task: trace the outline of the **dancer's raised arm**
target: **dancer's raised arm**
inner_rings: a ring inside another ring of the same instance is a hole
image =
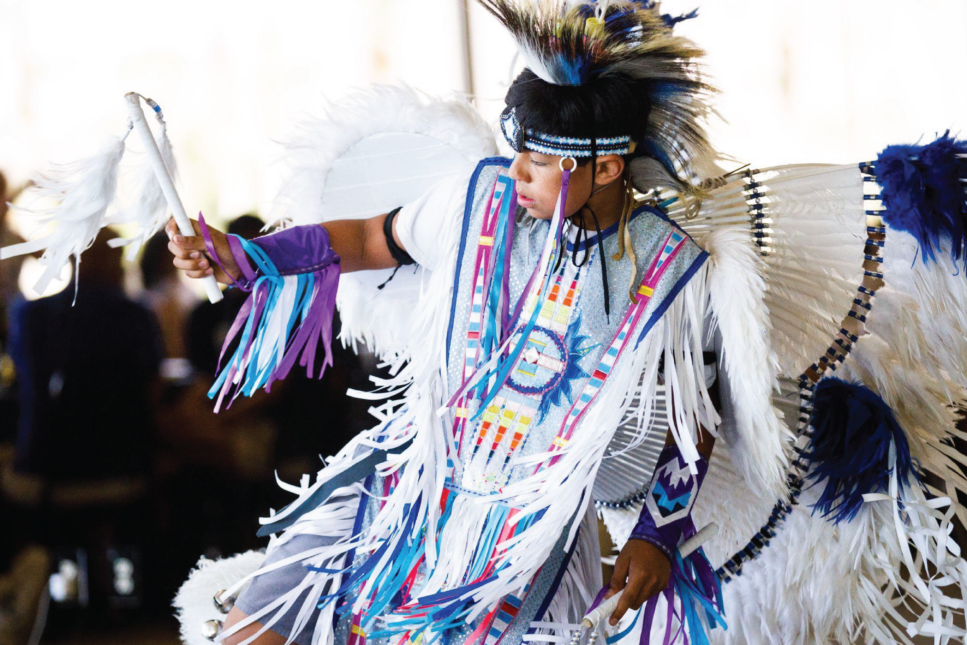
[[[384,225],[387,214],[365,219],[327,221],[324,227],[328,233],[331,250],[339,256],[342,272],[391,268],[398,264],[390,250],[384,231]],[[231,284],[244,276],[230,248],[227,236],[214,228],[208,227],[217,262],[211,257],[211,250],[207,249],[198,221],[192,220],[197,236],[181,236],[173,220],[165,227],[169,238],[169,249],[174,256],[173,264],[192,278],[200,278],[214,274],[217,280],[224,284]],[[393,237],[400,250],[405,250],[395,232],[395,221]]]
[[[324,348],[325,358],[319,362],[319,375],[332,361],[331,347],[335,301],[340,272],[389,268],[414,262],[399,243],[395,231],[395,212],[363,220],[346,220],[292,227],[250,241],[209,228],[202,217],[192,223],[197,235],[183,236],[171,222],[166,228],[174,265],[194,279],[214,275],[218,281],[251,292],[225,342],[224,352],[239,338],[238,346],[217,377],[209,396],[216,399],[216,411],[240,394],[250,395],[258,388],[269,389],[273,381],[284,378],[296,362],[305,367],[308,377],[316,376],[317,347]]]

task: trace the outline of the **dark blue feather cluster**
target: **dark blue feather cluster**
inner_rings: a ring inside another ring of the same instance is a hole
[[[860,383],[852,383],[833,377],[821,379],[815,390],[812,420],[813,436],[804,456],[812,468],[807,478],[814,482],[813,486],[825,483],[823,493],[813,508],[835,523],[852,520],[862,507],[864,494],[887,491],[892,472],[888,465],[890,444],[896,445],[896,465],[900,488],[908,485],[911,474],[916,479],[917,474],[906,437],[888,404],[872,390]]]
[[[883,218],[891,228],[906,231],[919,241],[922,262],[936,261],[935,251],[944,239],[950,239],[953,260],[967,262],[964,246],[967,241],[967,200],[965,196],[967,173],[967,159],[957,157],[967,153],[967,142],[949,138],[949,131],[928,145],[893,145],[883,150],[875,163],[875,171],[882,190],[882,200],[887,210]]]

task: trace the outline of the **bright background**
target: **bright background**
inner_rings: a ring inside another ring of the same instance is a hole
[[[249,211],[267,213],[282,179],[276,140],[286,137],[300,118],[321,112],[325,101],[373,82],[404,82],[435,95],[472,91],[483,114],[494,122],[508,83],[516,70],[513,44],[493,19],[471,0],[468,17],[464,0],[369,0],[354,2],[277,0],[271,3],[174,0],[153,4],[116,0],[0,0],[0,167],[16,186],[50,161],[67,161],[93,153],[107,135],[122,133],[126,118],[121,96],[132,89],[157,99],[164,109],[180,164],[182,196],[189,211],[202,210],[217,223]],[[700,17],[678,28],[708,50],[708,70],[722,91],[718,107],[727,124],[712,124],[713,138],[721,150],[756,165],[809,161],[851,162],[867,159],[888,143],[909,142],[951,129],[956,133],[967,123],[967,3],[961,0],[780,2],[775,0],[710,0],[700,5]],[[667,0],[663,9],[676,14],[695,8],[697,0]]]

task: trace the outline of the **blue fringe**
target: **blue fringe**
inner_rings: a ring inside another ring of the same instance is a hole
[[[683,560],[681,554],[676,549],[674,566],[675,572],[672,578],[676,593],[682,601],[682,622],[687,625],[691,642],[695,645],[706,645],[710,643],[706,629],[706,624],[711,629],[718,627],[728,630],[724,615],[724,603],[720,581],[714,573],[711,574],[711,584],[706,583],[699,571],[699,566],[709,572],[713,570],[702,548],[689,557]]]
[[[911,476],[918,480],[918,473],[910,453],[908,441],[892,410],[881,397],[861,383],[852,383],[833,377],[821,379],[815,390],[812,420],[813,436],[804,456],[813,468],[807,478],[814,481],[813,486],[825,481],[824,492],[812,508],[835,523],[852,520],[863,506],[863,495],[888,490],[892,472],[888,463],[891,443],[896,446],[896,464],[900,489],[908,484]]]
[[[917,239],[921,249],[923,262],[936,261],[935,251],[945,239],[950,239],[952,260],[967,262],[963,247],[967,241],[967,201],[964,196],[967,184],[959,180],[967,178],[967,159],[958,159],[957,154],[967,154],[967,142],[949,138],[949,131],[928,145],[899,145],[889,146],[881,152],[874,165],[878,181],[882,188],[882,200],[887,209],[884,219],[891,228],[905,231]]]

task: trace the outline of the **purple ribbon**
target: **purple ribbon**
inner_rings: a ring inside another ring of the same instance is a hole
[[[246,291],[251,291],[253,281],[255,275],[248,264],[248,261],[243,252],[241,261],[232,249],[233,256],[247,282],[243,283],[237,280],[225,267],[222,263],[215,249],[209,228],[201,211],[198,213],[198,219],[199,227],[206,249],[208,255],[216,264],[232,281],[233,286]],[[230,250],[233,240],[230,234],[228,238]],[[253,277],[249,278],[250,273]]]

